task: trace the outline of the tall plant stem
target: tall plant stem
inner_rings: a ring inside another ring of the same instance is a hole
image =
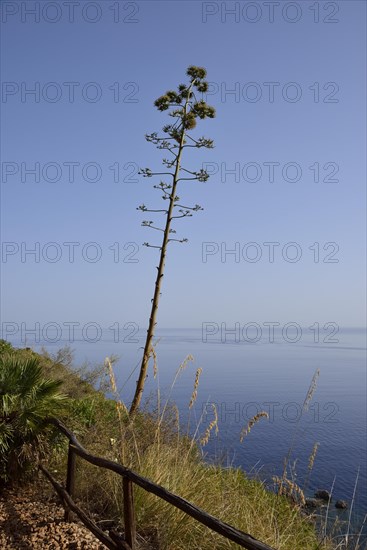
[[[151,311],[142,361],[138,380],[136,386],[135,394],[129,412],[131,418],[134,415],[140,404],[144,388],[149,360],[151,355],[151,348],[155,330],[157,312],[159,303],[161,287],[164,271],[167,248],[169,237],[172,218],[181,163],[181,158],[185,141],[185,133],[184,120],[187,113],[188,104],[190,100],[191,92],[195,80],[193,80],[189,88],[184,108],[183,126],[179,146],[177,157],[175,163],[175,171],[173,177],[173,182],[169,200],[169,207],[167,213],[166,221],[161,249],[160,258],[155,284],[155,288]]]

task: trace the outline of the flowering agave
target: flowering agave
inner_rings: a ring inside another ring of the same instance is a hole
[[[150,220],[143,221],[142,225],[162,232],[162,243],[155,246],[145,241],[144,246],[160,249],[160,256],[150,317],[139,376],[137,381],[135,393],[130,409],[130,415],[134,414],[139,407],[143,393],[149,360],[152,354],[152,348],[156,319],[168,245],[174,241],[182,243],[187,242],[187,238],[172,238],[172,234],[177,232],[171,228],[172,221],[179,218],[190,217],[196,212],[202,209],[200,205],[188,206],[181,204],[180,198],[177,194],[177,188],[180,181],[194,180],[205,182],[210,176],[204,168],[194,171],[182,167],[181,162],[183,151],[187,148],[202,148],[213,149],[213,140],[204,137],[194,138],[186,132],[196,127],[198,119],[215,118],[215,109],[207,104],[202,97],[198,98],[196,94],[202,94],[208,91],[208,83],[206,79],[206,69],[199,67],[191,66],[187,68],[188,83],[179,85],[177,91],[170,90],[156,100],[154,104],[159,111],[169,111],[168,115],[175,120],[163,127],[163,136],[155,132],[146,135],[146,140],[156,145],[157,149],[163,149],[169,152],[170,158],[164,158],[162,162],[166,169],[172,171],[154,172],[148,168],[144,168],[139,172],[145,177],[164,176],[169,179],[168,183],[163,181],[153,187],[162,192],[162,199],[169,202],[167,208],[159,209],[149,209],[143,204],[136,209],[146,212],[159,213],[165,215],[165,225],[161,227]]]

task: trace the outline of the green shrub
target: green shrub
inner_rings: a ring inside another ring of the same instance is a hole
[[[13,350],[13,346],[8,342],[6,340],[0,339],[0,355],[4,354],[5,353],[11,353]]]
[[[16,481],[27,468],[34,453],[41,448],[42,434],[46,428],[44,421],[47,417],[57,415],[62,409],[66,398],[60,391],[61,381],[51,380],[44,377],[38,356],[23,358],[15,354],[0,354],[0,449],[1,467],[0,476],[7,481]]]

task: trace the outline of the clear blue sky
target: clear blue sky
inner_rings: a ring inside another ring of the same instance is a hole
[[[115,322],[147,324],[158,258],[157,251],[140,246],[146,239],[155,244],[160,235],[139,226],[144,216],[135,209],[141,202],[160,209],[159,193],[152,191],[153,180],[132,176],[136,181],[115,181],[110,166],[119,164],[122,180],[138,166],[160,169],[162,154],[144,139],[145,132],[158,131],[168,122],[166,114],[157,112],[152,103],[159,95],[185,81],[185,69],[191,64],[207,67],[212,92],[207,101],[217,109],[217,118],[198,125],[195,136],[207,135],[215,140],[215,150],[190,150],[183,164],[195,168],[210,162],[215,173],[207,183],[188,182],[179,193],[185,203],[200,203],[205,209],[190,219],[177,221],[178,234],[189,238],[187,245],[173,244],[169,250],[159,315],[160,327],[200,327],[203,322],[296,322],[303,326],[331,321],[349,327],[365,325],[365,191],[366,3],[361,1],[319,2],[319,15],[315,11],[315,2],[302,1],[274,6],[274,22],[269,21],[269,5],[257,1],[258,10],[247,2],[94,2],[79,1],[71,23],[70,7],[58,1],[58,11],[52,3],[42,12],[45,2],[2,2],[2,141],[1,224],[3,245],[1,300],[1,321],[26,322],[95,322],[107,327]],[[29,254],[22,258],[22,247],[32,248],[40,242],[40,262]],[[293,258],[297,248],[283,246],[294,241],[303,255],[297,263],[285,260],[281,252]],[[94,241],[99,246],[84,248],[84,256],[102,253],[100,261],[92,263],[82,256],[83,246]],[[23,169],[40,163],[40,182]],[[239,246],[240,258],[228,254],[222,263],[220,253]],[[67,242],[75,242],[75,262],[70,263]],[[102,172],[99,181],[93,182],[95,170],[86,163],[96,163]],[[204,263],[202,259],[203,243],[214,243]],[[23,10],[40,5],[40,20]],[[120,262],[114,262],[113,243],[120,243]],[[268,242],[276,242],[274,262],[270,263]],[[24,91],[39,86],[39,101]],[[276,163],[273,182],[269,181],[269,162]],[[337,182],[323,182],[338,167]],[[224,5],[240,10],[235,16],[222,11]],[[69,182],[70,163],[75,161],[75,180]],[[61,250],[61,259],[53,264],[50,259]],[[247,261],[261,250],[259,262]],[[224,173],[237,166],[238,176]],[[320,262],[313,261],[319,245]],[[314,181],[318,165],[320,182]],[[94,93],[103,94],[93,103]],[[268,99],[273,88],[274,102]]]

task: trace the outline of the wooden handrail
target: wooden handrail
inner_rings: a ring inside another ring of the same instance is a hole
[[[246,533],[241,531],[218,519],[181,497],[171,492],[159,485],[129,469],[122,465],[104,458],[95,456],[89,453],[79,442],[74,434],[56,418],[50,418],[45,421],[55,426],[69,439],[69,452],[74,453],[88,462],[96,466],[110,470],[122,476],[124,480],[127,480],[139,486],[148,492],[154,494],[187,514],[206,526],[228,539],[249,550],[276,550]],[[124,500],[125,510],[124,515],[125,521],[133,521],[133,510],[132,483],[128,484],[124,482]],[[130,525],[128,536],[125,533],[126,544],[125,548],[134,548],[134,540],[130,539],[135,528]],[[40,469],[45,473],[43,467]]]
[[[131,550],[130,546],[122,541],[117,544],[105,532],[98,528],[78,506],[74,502],[66,490],[59,484],[42,464],[39,464],[39,468],[52,485],[59,496],[66,504],[68,508],[76,514],[83,523],[105,546],[111,550],[116,550],[120,548],[126,550]]]

